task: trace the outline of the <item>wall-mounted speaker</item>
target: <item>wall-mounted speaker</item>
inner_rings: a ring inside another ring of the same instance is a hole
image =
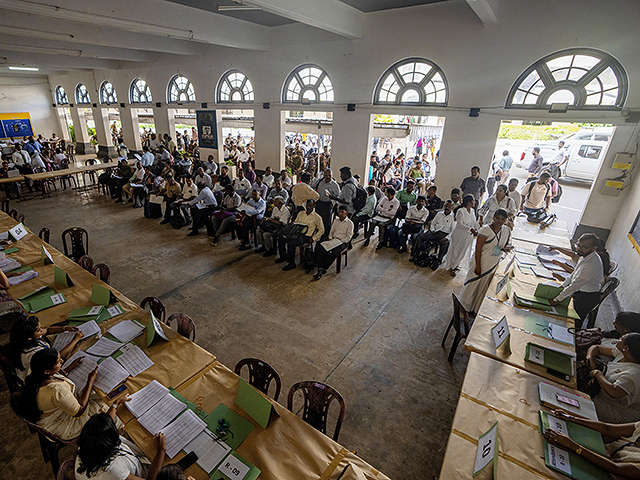
[[[355,111],[356,107],[356,104],[347,104],[347,111]]]
[[[270,109],[270,103],[268,102],[264,102],[263,105],[263,109]]]
[[[479,116],[480,108],[471,108],[470,111],[469,116],[472,117],[477,117]]]

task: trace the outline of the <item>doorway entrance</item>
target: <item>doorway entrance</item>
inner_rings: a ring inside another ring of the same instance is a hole
[[[331,167],[331,155],[333,112],[321,111],[286,111],[285,116],[285,167],[296,180],[304,172],[310,173],[314,179],[320,177],[322,169]]]

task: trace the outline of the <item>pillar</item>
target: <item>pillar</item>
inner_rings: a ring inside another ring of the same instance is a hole
[[[154,118],[155,128],[156,134],[162,136],[166,133],[173,137],[175,134],[175,132],[171,133],[171,129],[167,112],[167,108],[159,107],[153,107]],[[163,137],[159,137],[160,140]]]
[[[113,142],[110,130],[108,112],[108,108],[96,107],[98,108],[93,108],[93,114],[98,142],[98,157],[108,158],[117,154]]]
[[[361,183],[366,182],[368,170],[368,161],[370,153],[373,128],[373,121],[371,112],[367,109],[357,109],[351,113],[343,106],[333,112],[332,144],[331,149],[331,165],[335,178],[339,181],[340,177],[339,169],[344,166],[350,166],[353,175],[359,174],[361,178]]]
[[[65,108],[58,107],[55,109],[56,113],[56,118],[59,125],[60,133],[59,137],[63,139],[66,142],[70,142],[71,139],[68,125],[65,113]]]
[[[142,148],[139,130],[138,113],[136,108],[120,108],[120,116],[122,125],[123,139],[129,150],[135,152],[141,152]]]
[[[285,133],[284,129],[285,125],[285,112],[277,108],[266,109],[258,107],[254,111],[255,153],[255,166],[257,170],[265,170],[267,166],[271,167],[275,175],[285,167]]]
[[[177,147],[176,128],[176,121],[175,119],[176,109],[170,107],[166,109],[166,115],[169,127],[168,134],[173,139]]]
[[[84,114],[84,109],[79,107],[70,108],[74,126],[74,132],[76,139],[76,152],[79,154],[87,154],[92,153],[91,148],[90,138],[87,130],[87,126]]]
[[[216,118],[216,134],[218,149],[199,147],[200,155],[200,159],[203,161],[207,160],[209,155],[213,155],[214,159],[214,163],[221,165],[224,161],[224,153],[223,149],[224,143],[224,139],[222,135],[222,120],[221,109],[215,110]],[[232,173],[230,169],[230,175]],[[235,170],[233,173],[235,174]],[[196,113],[197,116],[197,110]]]

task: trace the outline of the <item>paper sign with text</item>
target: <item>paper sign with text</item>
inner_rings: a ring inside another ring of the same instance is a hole
[[[478,439],[478,446],[473,473],[473,477],[479,473],[488,465],[493,461],[494,463],[494,479],[496,478],[497,464],[495,460],[498,451],[497,438],[497,432],[498,422],[496,421],[492,427]]]
[[[22,223],[19,223],[19,224],[9,230],[9,232],[13,238],[17,241],[21,239],[28,234],[27,230]]]
[[[492,336],[496,350],[504,344],[505,344],[508,349],[510,349],[510,333],[509,326],[505,315],[491,330]]]

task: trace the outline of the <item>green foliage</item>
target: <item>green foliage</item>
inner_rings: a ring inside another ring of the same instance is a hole
[[[69,129],[70,135],[72,142],[76,142],[76,138],[74,128],[75,127],[71,124],[68,125]]]

